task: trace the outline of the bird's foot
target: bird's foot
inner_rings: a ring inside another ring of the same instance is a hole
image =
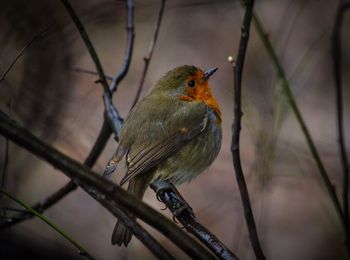
[[[176,223],[175,218],[177,218],[183,213],[181,212],[187,211],[190,215],[194,216],[193,210],[190,206],[181,195],[172,183],[169,183],[165,181],[156,181],[151,185],[153,186],[156,193],[156,198],[160,201],[167,204],[167,206],[172,212],[174,217],[173,218]],[[168,203],[160,198],[164,196],[166,196],[166,200],[168,201]]]

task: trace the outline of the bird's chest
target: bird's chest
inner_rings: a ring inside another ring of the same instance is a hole
[[[197,143],[193,143],[192,153],[194,157],[196,157],[195,153],[197,152],[200,154],[197,156],[202,158],[198,162],[208,167],[216,157],[219,151],[221,146],[222,136],[221,123],[221,119],[217,117],[217,113],[210,109],[208,115],[208,123],[206,129],[198,137]]]

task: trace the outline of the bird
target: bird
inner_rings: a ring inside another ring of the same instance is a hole
[[[211,68],[205,71],[192,65],[183,65],[169,71],[157,81],[155,85],[151,87],[146,96],[133,107],[123,124],[119,136],[119,143],[115,152],[106,167],[103,175],[109,177],[114,171],[125,175],[120,182],[121,186],[128,183],[127,191],[131,193],[141,200],[146,190],[151,183],[157,181],[162,181],[176,186],[192,180],[210,166],[220,151],[222,139],[221,120],[221,113],[219,105],[212,93],[208,80],[219,68]],[[111,241],[113,245],[127,246],[132,237],[131,233],[119,220],[114,228]]]

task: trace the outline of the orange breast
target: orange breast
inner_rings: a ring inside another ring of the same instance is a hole
[[[215,98],[212,94],[212,92],[207,80],[203,79],[204,75],[203,71],[198,71],[193,77],[193,78],[196,82],[196,86],[194,87],[188,87],[187,90],[187,95],[185,95],[181,96],[181,100],[190,101],[196,100],[197,101],[201,101],[203,102],[215,111],[218,121],[218,123],[221,123],[221,113],[220,108]]]

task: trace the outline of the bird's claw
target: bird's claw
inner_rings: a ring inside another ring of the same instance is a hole
[[[179,223],[177,220],[175,215],[172,216],[174,217],[172,217],[174,222],[177,224]]]
[[[161,199],[159,194],[164,191],[160,190],[157,190],[156,194],[156,198],[159,202],[163,202]]]
[[[192,209],[182,196],[174,186],[173,184],[163,181],[162,182],[158,182],[158,187],[156,191],[156,197],[158,201],[163,202],[160,195],[165,192],[171,192],[176,195],[174,201],[173,205],[172,205],[170,210],[172,211],[173,215],[173,219],[175,223],[178,223],[176,219],[184,210],[187,210],[191,216],[192,215],[194,218],[194,214]],[[169,207],[166,207],[162,210],[164,210]]]

